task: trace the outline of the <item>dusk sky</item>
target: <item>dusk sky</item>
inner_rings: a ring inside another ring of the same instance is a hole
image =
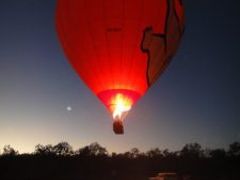
[[[216,148],[225,148],[234,141],[240,141],[240,21],[239,0],[185,0],[186,22],[186,30],[180,48],[169,66],[157,82],[147,93],[132,109],[124,122],[125,128],[125,134],[120,136],[113,133],[111,116],[100,102],[79,78],[68,62],[58,40],[55,27],[55,0],[0,0],[0,153],[3,146],[9,144],[20,152],[33,152],[36,144],[55,144],[62,141],[66,141],[76,149],[96,141],[111,152],[123,152],[135,147],[143,151],[156,147],[161,149],[180,150],[186,143],[199,142],[203,147]]]

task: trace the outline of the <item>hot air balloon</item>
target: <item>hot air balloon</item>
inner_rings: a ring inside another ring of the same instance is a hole
[[[123,121],[129,111],[132,107],[146,92],[154,83],[162,73],[176,52],[183,34],[184,28],[184,12],[183,5],[181,0],[57,0],[56,23],[58,36],[68,60],[79,76],[92,91],[101,101],[112,115],[113,119],[113,129],[116,134],[124,134]]]

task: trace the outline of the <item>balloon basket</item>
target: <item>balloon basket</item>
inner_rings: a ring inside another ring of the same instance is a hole
[[[114,121],[113,126],[113,130],[115,134],[119,135],[124,134],[124,130],[123,123],[121,120],[116,120],[118,121]]]

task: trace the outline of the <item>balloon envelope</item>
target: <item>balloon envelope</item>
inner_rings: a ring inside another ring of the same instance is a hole
[[[58,35],[64,50],[72,66],[81,78],[86,84],[103,103],[112,114],[114,119],[122,120],[128,111],[139,98],[145,94],[148,89],[157,79],[161,74],[175,53],[179,44],[184,28],[184,17],[183,6],[181,0],[57,0],[57,15],[56,19]]]

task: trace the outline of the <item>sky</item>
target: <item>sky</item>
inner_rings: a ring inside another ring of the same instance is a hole
[[[239,0],[222,0],[214,1],[204,0],[198,1],[188,0],[184,1],[186,17],[186,30],[180,48],[167,69],[157,82],[147,93],[132,109],[125,121],[125,134],[121,136],[114,135],[112,131],[112,120],[106,109],[79,78],[70,65],[67,60],[57,38],[55,27],[55,0],[0,0],[0,153],[4,145],[9,144],[21,153],[34,151],[35,144],[55,144],[62,141],[66,141],[76,149],[97,141],[111,152],[124,152],[136,147],[143,151],[156,147],[162,149],[179,150],[187,143],[198,142],[205,148],[225,148],[234,141],[240,141],[240,52],[240,21]]]

